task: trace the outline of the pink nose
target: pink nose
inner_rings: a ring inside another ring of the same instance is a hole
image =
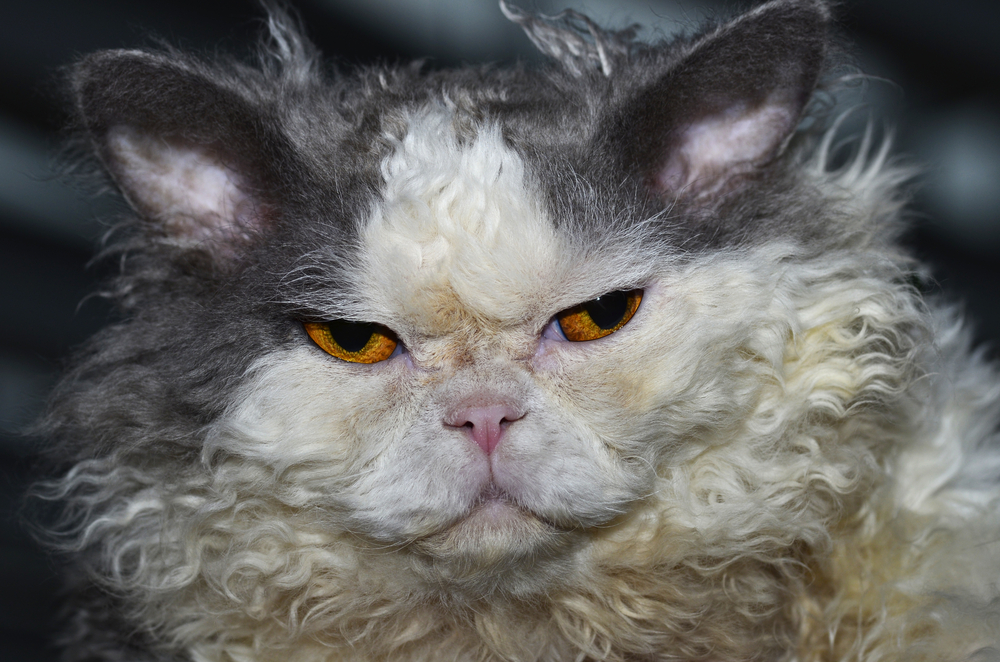
[[[447,426],[459,428],[466,428],[473,441],[488,455],[496,448],[509,424],[523,417],[523,414],[506,404],[495,404],[497,405],[475,406],[462,408],[449,415],[444,421]]]

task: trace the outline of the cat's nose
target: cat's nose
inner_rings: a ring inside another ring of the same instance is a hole
[[[444,421],[447,426],[458,428],[465,428],[473,441],[488,455],[496,448],[510,423],[522,418],[524,414],[508,404],[492,404],[490,405],[472,406],[460,408],[448,415]]]

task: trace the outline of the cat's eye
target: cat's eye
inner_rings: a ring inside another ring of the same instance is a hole
[[[322,349],[336,358],[355,363],[376,363],[391,358],[400,343],[393,332],[380,324],[337,320],[320,323],[306,322],[302,325],[310,338]]]
[[[593,340],[607,336],[617,331],[631,320],[638,308],[642,298],[642,289],[627,291],[614,291],[559,313],[555,318],[566,340],[577,342]]]

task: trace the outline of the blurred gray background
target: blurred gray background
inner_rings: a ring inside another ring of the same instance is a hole
[[[65,355],[106,321],[108,309],[99,299],[83,300],[102,276],[101,269],[86,266],[102,232],[101,215],[115,208],[107,201],[84,198],[53,174],[53,158],[65,117],[56,92],[59,67],[92,50],[147,45],[154,36],[188,48],[248,54],[261,27],[261,13],[253,0],[6,0],[0,24],[0,660],[43,662],[54,658],[50,627],[58,604],[56,571],[28,535],[18,508],[39,443],[16,432],[33,419]],[[855,43],[861,68],[879,78],[851,92],[850,103],[865,103],[877,120],[895,128],[897,152],[907,154],[925,170],[913,208],[915,222],[906,242],[935,267],[936,290],[963,302],[975,326],[977,338],[994,357],[1000,334],[1000,308],[996,301],[1000,234],[1000,2],[993,0],[845,0],[839,9],[845,36]],[[430,56],[434,67],[473,61],[509,61],[536,57],[527,39],[503,18],[494,0],[295,0],[312,38],[328,56],[344,65]],[[748,4],[710,0],[523,0],[520,5],[552,14],[571,6],[607,25],[622,27],[634,21],[653,26],[650,35],[665,35],[697,25],[704,16],[729,13]],[[859,127],[867,111],[855,114]]]

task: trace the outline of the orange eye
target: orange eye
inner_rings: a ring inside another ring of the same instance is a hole
[[[559,325],[567,340],[576,342],[594,340],[614,333],[626,324],[634,315],[642,299],[642,289],[629,291],[615,291],[561,312],[556,316]]]
[[[345,361],[357,363],[376,363],[388,359],[396,349],[399,342],[390,330],[378,324],[338,320],[324,323],[304,323],[305,331],[318,346],[332,356]]]

